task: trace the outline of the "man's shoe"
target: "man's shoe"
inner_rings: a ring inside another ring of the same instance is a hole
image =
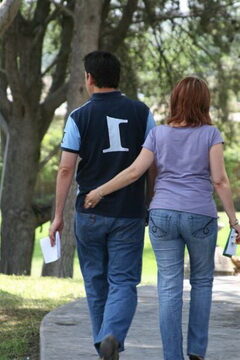
[[[189,355],[189,359],[192,360],[204,360],[204,358],[196,355]]]
[[[100,354],[102,360],[119,360],[119,355],[118,348],[119,350],[119,345],[115,337],[113,336],[108,336],[101,342],[99,350]]]

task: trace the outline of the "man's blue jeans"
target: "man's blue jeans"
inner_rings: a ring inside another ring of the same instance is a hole
[[[208,337],[208,331],[212,294],[212,289],[214,266],[214,256],[217,234],[217,219],[202,215],[170,210],[155,209],[150,211],[150,217],[149,226],[151,243],[155,254],[158,267],[158,289],[160,309],[160,328],[163,345],[164,356],[164,360],[184,360],[182,344],[182,305],[184,266],[184,255],[185,245],[187,246],[190,258],[190,273],[191,295],[188,330],[188,344],[187,353],[197,355],[204,357],[206,352]]]
[[[137,301],[137,291],[136,287],[141,279],[142,257],[144,234],[144,219],[122,218],[107,217],[91,214],[77,213],[75,221],[75,231],[77,242],[77,247],[81,270],[83,275],[92,325],[94,343],[97,350],[101,341],[108,335],[114,335],[120,344],[120,351],[124,350],[124,340],[126,336],[136,309]]]

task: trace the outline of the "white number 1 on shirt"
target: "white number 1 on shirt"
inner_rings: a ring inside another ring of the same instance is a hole
[[[128,123],[128,120],[122,119],[114,118],[107,116],[107,122],[109,137],[109,141],[110,145],[109,148],[104,149],[103,152],[103,153],[120,151],[129,151],[129,148],[126,148],[122,147],[121,143],[121,139],[120,134],[119,124],[124,123]]]

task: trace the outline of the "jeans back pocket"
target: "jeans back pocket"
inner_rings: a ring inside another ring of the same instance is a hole
[[[214,218],[208,216],[202,215],[196,215],[198,214],[189,216],[191,230],[191,234],[196,238],[205,238],[215,234],[217,227],[217,220]]]
[[[157,214],[150,214],[149,229],[151,234],[156,237],[161,238],[165,238],[168,236],[169,232],[170,225],[171,219],[171,215]]]

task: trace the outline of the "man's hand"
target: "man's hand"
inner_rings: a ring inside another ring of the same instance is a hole
[[[60,234],[60,237],[64,226],[63,219],[64,218],[54,218],[54,219],[49,229],[49,239],[50,237],[51,246],[54,246],[56,241],[55,239],[56,234],[57,230]]]
[[[55,245],[55,237],[57,230],[61,234],[64,225],[63,220],[63,212],[65,204],[71,184],[75,169],[77,160],[78,154],[65,151],[63,150],[60,163],[57,177],[56,190],[56,196],[55,215],[54,219],[49,229],[49,235],[51,243],[51,247]]]

